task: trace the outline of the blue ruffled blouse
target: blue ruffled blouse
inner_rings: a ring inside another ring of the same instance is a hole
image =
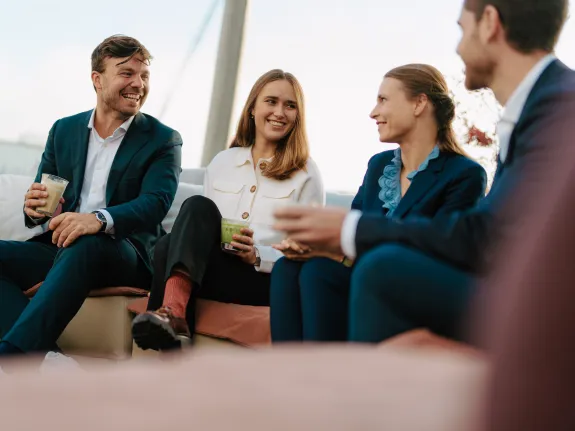
[[[394,151],[394,157],[391,163],[384,168],[383,174],[378,181],[381,188],[379,195],[380,200],[383,202],[383,207],[388,209],[386,216],[390,219],[402,199],[401,190],[400,175],[402,166],[401,153],[400,147]],[[406,176],[411,182],[418,173],[423,171],[427,168],[430,161],[439,157],[440,153],[437,144],[422,164],[421,163],[417,170],[411,172]]]

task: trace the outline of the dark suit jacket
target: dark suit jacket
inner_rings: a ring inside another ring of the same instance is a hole
[[[542,430],[565,431],[575,430],[575,392],[573,386],[575,379],[575,349],[572,342],[575,319],[573,308],[575,301],[575,266],[572,259],[575,254],[575,224],[572,219],[575,212],[575,144],[575,94],[572,90],[563,94],[571,98],[572,104],[562,104],[561,114],[567,121],[543,131],[545,142],[556,144],[548,147],[545,159],[537,166],[531,166],[514,194],[525,203],[521,209],[526,216],[518,228],[520,236],[498,246],[498,257],[489,276],[479,288],[474,309],[476,342],[490,351],[491,364],[488,391],[485,395],[485,425],[491,431],[529,431]]]
[[[529,95],[519,120],[512,134],[507,159],[498,169],[494,183],[488,196],[472,209],[431,219],[422,217],[401,221],[388,220],[377,214],[365,214],[359,221],[356,236],[358,256],[383,243],[398,242],[411,246],[466,271],[480,272],[491,259],[488,247],[496,240],[521,233],[515,230],[529,199],[518,200],[515,195],[519,183],[530,180],[534,184],[545,180],[544,169],[533,169],[548,162],[549,148],[556,145],[573,145],[572,137],[550,140],[546,132],[574,119],[570,118],[575,104],[575,73],[558,60],[550,64],[540,77]],[[512,205],[516,211],[502,211],[508,205]],[[524,176],[531,171],[538,174]],[[550,164],[549,172],[554,168]]]
[[[107,210],[114,220],[115,239],[128,239],[148,268],[151,268],[151,253],[156,240],[164,233],[161,228],[161,224],[172,203],[177,189],[181,166],[181,152],[182,140],[179,133],[168,127],[149,115],[138,113],[131,124],[115,156],[107,182],[106,193]],[[77,208],[84,178],[90,131],[87,127],[92,110],[59,120],[51,128],[35,181],[40,183],[41,173],[55,174],[70,181],[64,194],[65,202],[62,212],[73,212]],[[29,217],[25,215],[26,226],[31,228],[36,225]],[[46,222],[47,218],[40,220],[40,224]]]
[[[475,205],[480,198],[484,197],[487,180],[485,170],[477,163],[465,157],[450,153],[441,153],[438,158],[430,160],[428,167],[423,171],[418,173],[413,180],[408,190],[401,200],[393,215],[393,219],[403,219],[413,215],[432,217],[442,214],[447,214],[457,210],[467,209]],[[377,154],[370,159],[364,179],[352,203],[352,208],[377,216],[385,215],[388,210],[382,206],[384,202],[378,197],[381,190],[379,182],[385,167],[391,164],[394,157],[394,149]]]

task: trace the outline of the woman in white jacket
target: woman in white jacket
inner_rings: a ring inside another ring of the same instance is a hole
[[[166,350],[182,347],[180,343],[189,341],[194,331],[195,299],[199,297],[225,302],[249,305],[269,305],[270,273],[274,264],[283,254],[270,246],[281,241],[272,229],[274,209],[278,206],[295,203],[323,205],[325,197],[322,181],[315,163],[310,159],[306,132],[303,94],[300,84],[292,74],[277,70],[271,70],[259,78],[252,88],[244,107],[231,148],[218,154],[207,168],[204,185],[204,196],[194,196],[185,201],[170,233],[159,240],[154,251],[154,278],[147,312],[135,318],[132,329],[135,341],[143,349]],[[250,223],[231,242],[232,251],[221,249],[221,218],[240,220]]]

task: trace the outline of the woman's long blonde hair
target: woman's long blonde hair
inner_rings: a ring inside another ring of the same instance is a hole
[[[273,69],[261,76],[253,86],[243,108],[234,139],[229,148],[240,147],[250,147],[255,143],[256,129],[254,120],[251,115],[257,98],[264,86],[271,82],[282,80],[286,80],[292,85],[295,95],[297,107],[296,119],[290,132],[277,143],[274,157],[263,173],[266,177],[282,180],[289,178],[293,173],[306,167],[306,163],[309,157],[309,148],[305,122],[305,112],[303,91],[299,82],[292,74],[279,69]]]

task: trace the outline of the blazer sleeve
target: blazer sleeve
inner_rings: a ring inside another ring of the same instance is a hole
[[[359,256],[382,244],[392,242],[406,244],[465,269],[471,269],[475,267],[475,260],[479,256],[492,219],[492,215],[489,209],[485,208],[484,210],[474,209],[464,212],[457,212],[436,217],[432,219],[423,217],[410,217],[404,220],[393,220],[377,214],[363,214],[359,220],[356,233],[356,249]]]
[[[362,210],[363,206],[365,190],[366,186],[366,182],[368,175],[369,170],[369,166],[368,165],[368,169],[364,175],[364,177],[362,183],[359,188],[352,202],[351,207],[352,210]]]
[[[484,197],[487,184],[487,175],[483,167],[477,164],[474,164],[460,173],[454,180],[450,182],[447,188],[444,203],[435,215],[442,215],[451,213],[457,211],[465,210],[473,207],[478,203],[480,199]]]
[[[105,208],[110,214],[114,220],[115,236],[122,238],[138,232],[151,229],[160,224],[165,217],[174,199],[177,190],[179,177],[181,170],[181,151],[182,141],[179,133],[175,132],[171,140],[160,149],[148,168],[142,182],[140,194],[136,199],[116,206]]]
[[[42,173],[47,173],[55,175],[58,175],[55,157],[54,138],[55,130],[58,124],[59,120],[54,123],[54,124],[50,130],[48,136],[45,148],[43,153],[41,159],[34,182],[37,183],[41,182]],[[23,212],[24,218],[25,226],[29,228],[33,228],[39,225],[46,223],[50,217],[46,217],[38,219],[33,219]]]
[[[513,132],[515,143],[513,150],[513,159],[497,179],[488,196],[473,208],[466,211],[447,214],[430,219],[413,217],[400,221],[390,220],[378,215],[364,214],[359,221],[356,233],[356,247],[358,256],[384,243],[394,242],[408,245],[465,270],[478,271],[486,264],[486,252],[494,241],[521,237],[522,215],[528,213],[533,205],[537,205],[529,191],[537,184],[548,181],[548,173],[553,171],[554,167],[551,163],[550,151],[559,151],[572,145],[573,134],[568,128],[575,117],[575,89],[559,89],[554,92],[549,92],[537,98]]]

